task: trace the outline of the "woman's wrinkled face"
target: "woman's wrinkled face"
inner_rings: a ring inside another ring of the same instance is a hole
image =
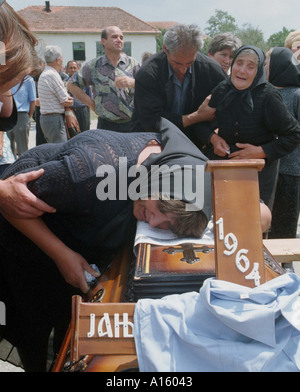
[[[148,200],[135,200],[134,205],[133,213],[136,219],[148,223],[151,227],[156,228],[167,230],[171,229],[172,226],[174,226],[176,219],[176,214],[170,213],[165,214],[161,212],[158,207],[158,201],[156,200],[146,199]]]
[[[235,61],[232,67],[231,76],[231,80],[236,89],[241,90],[247,89],[251,86],[254,80],[257,73],[257,66],[256,59],[254,55],[246,54],[247,55],[240,54]]]

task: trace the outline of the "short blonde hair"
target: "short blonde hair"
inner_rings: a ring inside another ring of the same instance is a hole
[[[31,33],[27,24],[23,18],[21,18],[5,1],[0,8],[0,39],[4,44],[0,51],[1,57],[5,57],[5,67],[0,67],[0,84],[3,84],[17,77],[21,73],[30,68],[34,71],[38,72],[39,68],[39,59],[35,47],[37,44],[37,40],[33,34]]]
[[[297,30],[292,32],[290,32],[285,41],[285,47],[292,49],[293,43],[296,41],[300,41],[300,29]]]

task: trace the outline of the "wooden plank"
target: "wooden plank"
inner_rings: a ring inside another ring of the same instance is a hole
[[[116,302],[123,302],[126,300],[126,296],[128,275],[132,253],[132,245],[127,245],[129,246],[119,251],[110,267],[102,274],[98,281],[98,284],[87,294],[85,299],[86,301],[107,303]],[[68,353],[71,347],[71,361],[76,360],[74,359],[75,351],[75,343],[74,339],[76,336],[74,329],[71,324],[71,322],[56,361],[52,369],[52,372],[59,372],[63,371],[65,363],[69,361],[68,357]],[[101,294],[102,292],[101,299],[98,298],[100,292]],[[78,360],[78,350],[77,352],[76,361]],[[88,360],[88,361],[92,360],[92,355]]]
[[[133,335],[133,320],[135,305],[134,303],[83,303],[80,296],[73,296],[73,302],[72,325],[71,355],[72,361],[77,361],[81,356],[88,355],[116,355],[132,355],[136,353],[135,348],[135,343]]]
[[[250,287],[255,287],[265,282],[265,274],[260,216],[258,177],[258,172],[264,165],[264,160],[251,160],[225,161],[221,161],[209,161],[207,165],[207,171],[211,172],[212,178],[213,208],[214,227],[216,264],[216,277],[219,279]]]
[[[300,261],[300,238],[288,238],[286,239],[268,239],[262,240],[265,246],[273,256],[277,262],[282,263]]]

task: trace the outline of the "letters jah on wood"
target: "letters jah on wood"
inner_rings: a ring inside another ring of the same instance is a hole
[[[133,338],[133,323],[129,321],[128,313],[123,313],[120,318],[120,314],[117,313],[113,315],[113,322],[111,322],[111,318],[109,313],[104,313],[97,326],[96,325],[96,319],[95,314],[91,313],[89,318],[90,323],[89,332],[87,333],[87,337],[90,338],[94,337],[96,332],[97,332],[98,337],[118,338],[122,336],[124,338]]]

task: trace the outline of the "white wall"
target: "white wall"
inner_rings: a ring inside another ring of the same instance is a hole
[[[156,39],[154,36],[144,35],[139,35],[137,36],[126,36],[124,37],[124,41],[131,41],[132,43],[132,57],[136,58],[141,64],[141,59],[144,52],[147,52],[156,53]]]
[[[73,51],[72,42],[85,42],[86,56],[86,62],[96,57],[96,42],[102,41],[101,40],[100,34],[66,34],[55,33],[51,34],[36,34],[39,41],[39,45],[38,50],[41,56],[44,47],[47,45],[56,45],[60,46],[63,52],[64,64],[73,59]],[[155,54],[156,50],[156,40],[154,35],[124,35],[124,42],[131,42],[131,55],[140,62],[143,52],[148,51]]]

